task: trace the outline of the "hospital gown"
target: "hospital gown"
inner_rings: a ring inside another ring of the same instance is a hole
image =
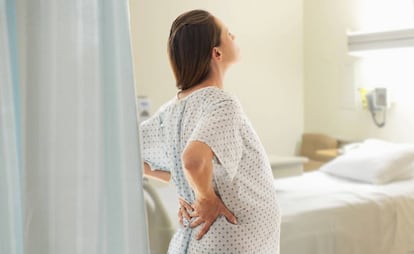
[[[279,254],[280,220],[280,214],[270,166],[266,154],[258,137],[244,113],[237,99],[224,90],[214,87],[207,87],[195,91],[183,99],[174,98],[167,103],[153,116],[141,124],[141,129],[143,152],[143,158],[152,168],[170,172],[179,196],[191,203],[195,201],[195,195],[186,179],[182,168],[181,153],[188,143],[192,141],[199,141],[208,145],[214,153],[213,168],[213,186],[227,207],[237,217],[238,223],[234,225],[230,223],[222,216],[218,218],[201,240],[196,240],[195,237],[201,226],[192,229],[181,225],[171,240],[168,253],[173,254],[201,254],[205,253],[218,254],[244,253],[267,254]]]

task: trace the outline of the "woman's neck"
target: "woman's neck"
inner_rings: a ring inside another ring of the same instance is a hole
[[[192,87],[185,90],[182,90],[177,93],[177,99],[182,99],[186,97],[195,91],[196,91],[203,88],[210,87],[216,87],[221,89],[222,87],[222,85],[212,80],[206,80],[201,83],[197,85]]]
[[[220,89],[224,88],[223,87],[223,80],[221,75],[214,75],[214,71],[209,77],[199,84],[196,84],[198,85],[192,87],[185,90],[179,91],[177,94],[177,98],[180,99],[184,98],[193,92],[200,89],[207,87],[216,87]]]
[[[211,69],[210,75],[202,82],[199,84],[188,89],[180,91],[177,94],[177,99],[181,99],[187,96],[193,92],[199,89],[211,86],[212,87],[216,87],[220,89],[223,89],[223,81],[226,70],[227,69],[220,66],[212,64]]]

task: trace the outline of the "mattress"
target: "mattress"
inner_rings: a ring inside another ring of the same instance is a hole
[[[384,185],[375,185],[345,180],[328,175],[322,172],[317,171],[290,178],[275,179],[274,184],[277,191],[282,214],[281,233],[281,253],[286,254],[399,254],[414,254],[414,179],[399,181]]]

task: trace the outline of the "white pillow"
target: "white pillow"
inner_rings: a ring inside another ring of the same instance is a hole
[[[412,176],[414,168],[414,145],[398,144],[380,140],[370,139],[365,141],[357,147],[327,163],[320,168],[321,171],[337,176],[359,181],[377,184],[382,184],[397,180],[405,179]]]

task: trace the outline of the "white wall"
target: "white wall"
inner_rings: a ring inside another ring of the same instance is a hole
[[[398,0],[394,1],[378,0],[357,0],[341,1],[319,0],[305,0],[304,5],[304,54],[305,122],[304,129],[308,132],[322,132],[348,140],[358,140],[371,137],[383,138],[394,141],[400,141],[413,142],[414,117],[414,101],[412,97],[414,93],[414,78],[412,72],[412,66],[414,66],[414,56],[399,59],[395,56],[361,60],[351,57],[347,53],[346,30],[373,30],[389,28],[394,28],[413,21],[414,17],[414,11],[411,0]],[[387,113],[387,122],[384,128],[376,127],[367,111],[363,110],[356,93],[357,88],[363,86],[387,86],[393,95],[394,104]]]
[[[152,112],[162,104],[174,96],[176,92],[175,83],[168,61],[166,50],[166,44],[171,23],[180,14],[185,11],[198,8],[205,9],[222,19],[235,34],[241,49],[242,59],[229,72],[225,85],[225,89],[238,96],[269,154],[290,155],[294,153],[296,144],[303,131],[303,79],[302,69],[303,65],[302,34],[302,0],[285,1],[279,0],[269,0],[247,1],[228,0],[224,1],[216,0],[205,1],[201,0],[163,1],[159,0],[131,0],[131,20],[133,37],[135,69],[138,95],[147,95],[152,101]]]

